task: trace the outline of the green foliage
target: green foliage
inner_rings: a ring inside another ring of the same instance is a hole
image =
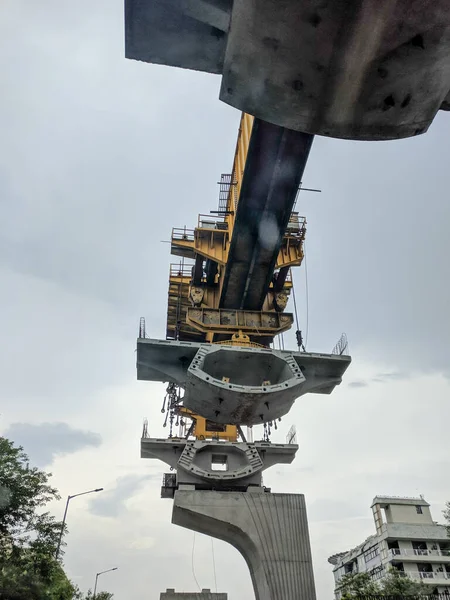
[[[50,501],[60,499],[57,490],[48,484],[50,475],[35,468],[31,468],[28,463],[28,457],[21,447],[15,447],[13,443],[5,438],[0,437],[0,536],[13,536],[21,534],[20,540],[30,539],[28,535],[23,538],[22,534],[32,530],[37,530],[42,538],[54,539],[54,531],[61,524],[56,524],[49,514],[40,515],[36,512]]]
[[[28,457],[21,447],[15,447],[11,441],[0,436],[0,600],[72,600],[79,597],[77,589],[71,584],[59,563],[54,558],[58,538],[62,524],[47,512],[42,512],[48,502],[59,498],[58,491],[49,484],[49,474],[29,466]]]
[[[96,593],[95,600],[112,600],[113,598],[113,594],[103,591],[101,591]],[[82,599],[83,600],[93,600],[94,598],[93,593],[90,589]]]
[[[369,596],[392,596],[405,597],[427,595],[429,591],[426,585],[422,582],[416,582],[404,574],[404,573],[392,568],[386,576],[381,580],[379,584],[373,581],[368,573],[364,573],[348,574],[344,575],[340,581],[340,586],[342,593],[342,600],[357,600]]]
[[[447,502],[446,504],[446,508],[443,512],[444,517],[447,523],[447,530],[449,537],[450,535],[450,502]]]
[[[340,588],[342,592],[342,600],[350,600],[359,598],[359,597],[364,596],[380,594],[380,589],[376,583],[372,579],[368,573],[349,573],[344,575],[340,581]]]
[[[23,559],[19,562],[9,560],[2,563],[0,571],[0,598],[7,600],[73,600],[78,597],[76,587],[69,581],[60,565],[55,560],[53,566],[44,577],[37,572],[32,557],[28,560]]]
[[[397,596],[414,596],[427,595],[430,591],[422,581],[417,582],[408,577],[402,572],[397,569],[391,568],[388,574],[381,582],[382,592],[384,595]]]

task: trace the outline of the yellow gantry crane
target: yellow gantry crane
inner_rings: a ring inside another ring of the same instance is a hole
[[[295,211],[289,210],[286,227],[282,230],[279,224],[280,216],[265,200],[267,182],[262,182],[263,201],[252,207],[255,197],[246,187],[247,162],[251,151],[253,159],[259,148],[251,146],[254,118],[244,112],[241,117],[232,170],[231,174],[223,174],[220,181],[218,209],[198,216],[197,226],[193,229],[173,227],[171,239],[171,253],[182,260],[170,266],[166,339],[241,346],[269,347],[275,336],[289,329],[294,321],[293,315],[285,311],[293,285],[291,268],[301,265],[304,255],[303,247],[306,231],[306,220]],[[181,406],[177,412],[182,419],[190,419],[193,424],[189,433],[200,439],[216,438],[237,441],[237,426],[215,424]],[[297,183],[296,189],[289,188],[290,205],[294,207],[299,187]],[[259,285],[261,289],[258,296],[251,297],[248,293],[246,303],[242,299],[244,294]],[[263,168],[267,157],[257,155],[258,168]],[[241,268],[245,261],[250,262],[250,269]]]
[[[276,335],[289,329],[293,323],[293,314],[284,313],[292,286],[291,267],[300,266],[303,259],[303,244],[306,232],[306,220],[296,212],[291,213],[276,258],[275,266],[262,306],[254,306],[251,310],[224,306],[226,275],[230,267],[230,250],[237,232],[235,227],[254,117],[242,113],[233,165],[232,173],[221,175],[218,210],[199,215],[197,227],[193,229],[173,227],[171,241],[171,253],[183,260],[170,266],[167,325],[167,339],[243,345],[255,344],[268,347]],[[267,218],[266,230],[260,228],[258,237],[271,236],[271,222],[262,212],[261,219]],[[234,285],[228,281],[228,287]]]

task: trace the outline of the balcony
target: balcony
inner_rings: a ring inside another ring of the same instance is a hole
[[[398,560],[400,556],[402,560],[410,560],[415,562],[419,561],[420,563],[422,558],[432,562],[450,563],[450,551],[438,549],[434,550],[428,549],[389,549],[389,560]]]
[[[420,580],[426,583],[430,583],[436,585],[450,585],[450,573],[442,572],[405,572],[405,576],[409,576],[412,580]]]

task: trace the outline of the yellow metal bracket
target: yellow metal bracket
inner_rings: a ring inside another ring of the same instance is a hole
[[[286,331],[292,326],[294,320],[292,313],[284,313],[223,309],[188,307],[186,315],[186,322],[191,326],[203,332],[212,332],[216,333],[235,332],[240,331],[249,333],[253,336],[261,336],[274,335]]]

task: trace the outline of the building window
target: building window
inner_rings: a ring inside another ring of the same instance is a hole
[[[416,510],[417,514],[423,514],[422,506],[416,506]]]
[[[356,565],[356,563],[352,561],[353,562],[348,563],[344,565],[344,570],[346,574],[348,573],[352,573],[357,572]]]
[[[366,563],[373,559],[375,557],[379,554],[379,550],[378,546],[374,546],[366,552],[364,554],[364,559]]]
[[[415,554],[420,556],[427,555],[429,554],[426,542],[418,541],[411,541],[414,553]]]
[[[384,567],[381,565],[380,565],[371,570],[369,574],[373,580],[377,580],[382,578],[384,574]]]

